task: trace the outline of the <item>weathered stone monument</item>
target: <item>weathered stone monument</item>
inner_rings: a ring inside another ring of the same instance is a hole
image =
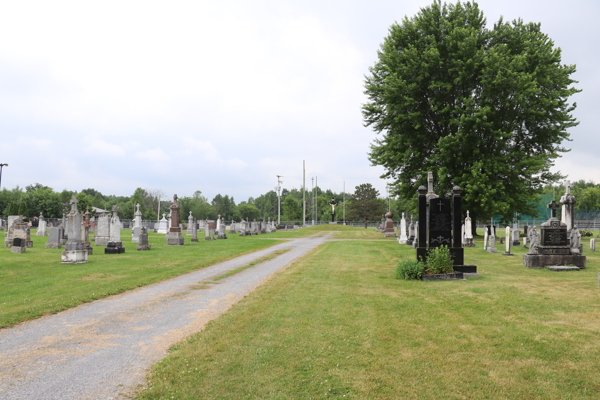
[[[204,225],[204,240],[212,240],[212,238],[210,232],[210,226],[208,223]]]
[[[414,225],[415,236],[412,243],[412,246],[415,250],[418,246],[419,228],[418,220]]]
[[[406,243],[408,245],[412,246],[415,240],[416,235],[415,230],[415,224],[412,218],[412,214],[411,216],[411,221],[409,225],[408,232],[408,239]]]
[[[45,248],[50,248],[59,249],[62,247],[61,240],[63,236],[62,229],[64,228],[58,227],[51,227],[49,230],[48,241],[45,245]]]
[[[109,214],[105,214],[98,217],[96,227],[96,233],[95,242],[96,246],[106,246],[110,240],[110,212]]]
[[[225,225],[223,221],[222,221],[216,225],[218,225],[217,235],[217,239],[226,239],[228,238],[225,232]]]
[[[469,211],[467,210],[464,224],[465,230],[465,243],[464,247],[475,247],[475,244],[473,239],[472,228],[472,221],[469,215]]]
[[[551,218],[540,226],[540,234],[539,239],[534,226],[529,232],[529,250],[528,254],[524,256],[524,266],[531,268],[547,268],[553,270],[568,270],[581,269],[585,268],[586,258],[580,252],[580,232],[575,225],[568,236],[568,229],[567,224],[559,220],[556,216],[556,212],[558,205],[554,200],[547,206],[552,210],[552,214]]]
[[[134,214],[134,217],[132,229],[132,242],[137,243],[139,243],[139,235],[141,231],[142,225],[142,214],[140,210],[140,203],[136,204],[136,210]]]
[[[89,256],[93,254],[93,247],[91,247],[89,239],[89,229],[90,231],[89,224],[89,214],[86,209],[86,213],[83,214],[83,220],[80,226],[81,234],[81,239],[85,246],[86,251],[88,252],[88,256]]]
[[[520,231],[518,225],[518,220],[515,220],[513,224],[512,233],[512,245],[515,246],[520,246]]]
[[[171,226],[168,233],[166,237],[167,241],[167,245],[184,245],[184,238],[181,233],[180,222],[180,207],[177,202],[178,198],[176,193],[173,198],[173,203],[170,208],[171,212]]]
[[[408,240],[407,231],[406,221],[405,217],[405,213],[403,211],[402,216],[400,223],[400,232],[398,242],[401,244],[406,244]]]
[[[247,223],[243,218],[240,223],[239,232],[239,236],[246,236],[247,234]]]
[[[423,185],[418,188],[419,234],[417,252],[417,260],[427,260],[430,249],[442,246],[447,246],[451,255],[455,272],[470,273],[476,273],[476,265],[464,265],[464,249],[461,245],[461,229],[462,225],[461,200],[462,189],[455,185],[452,191],[452,200],[438,196],[433,191],[433,174],[428,172],[428,190]]]
[[[571,192],[571,184],[568,180],[564,182],[565,191],[564,195],[560,199],[560,203],[562,204],[561,217],[561,222],[565,223],[567,227],[567,234],[570,234],[571,229],[573,229],[574,225],[574,212],[576,200],[575,196]]]
[[[161,234],[167,234],[168,232],[168,220],[165,218],[166,214],[167,213],[162,213],[163,217],[159,222],[158,226],[157,231],[156,233]]]
[[[596,250],[596,238],[592,238],[591,240],[590,238],[589,250],[595,252]]]
[[[488,226],[487,225],[488,231],[487,240],[488,240],[487,244],[486,249],[489,253],[495,253],[497,252],[496,243],[496,227],[492,224]]]
[[[10,224],[7,231],[5,241],[5,247],[11,248],[13,244],[13,239],[18,238],[22,239],[25,247],[32,248],[33,246],[33,242],[30,237],[30,230],[28,224],[24,221],[24,217],[20,216],[11,216],[9,218]]]
[[[384,229],[384,237],[396,237],[396,234],[394,228],[392,217],[393,217],[393,213],[391,211],[387,211],[389,212],[385,214],[386,218]]]
[[[188,221],[187,232],[188,235],[192,235],[193,231],[193,229],[192,229],[195,222],[195,220],[192,214],[192,211],[189,211]]]
[[[192,235],[191,242],[198,242],[197,235],[197,223],[195,219],[193,219],[192,224]]]
[[[42,213],[40,213],[39,221],[37,230],[36,231],[36,236],[45,236],[47,235],[46,230],[47,224],[44,218]]]
[[[120,254],[125,252],[125,249],[121,240],[121,223],[120,219],[118,215],[118,208],[116,205],[112,207],[112,215],[110,219],[109,240],[104,250],[104,254]]]
[[[17,254],[21,253],[25,253],[26,249],[26,240],[23,239],[18,237],[14,237],[12,240],[11,247],[11,252]]]
[[[69,230],[67,234],[68,240],[65,246],[65,250],[61,254],[61,263],[69,263],[71,264],[88,263],[88,252],[85,244],[82,239],[81,234],[82,219],[80,214],[77,209],[77,200],[75,196],[73,196],[71,202],[71,209],[67,217],[67,226]]]
[[[511,254],[513,240],[512,242],[511,237],[511,228],[508,226],[506,226],[505,231],[505,239],[504,243],[505,247],[505,250],[503,254],[505,256],[513,256],[512,252]]]
[[[141,228],[138,239],[138,243],[136,246],[136,250],[139,251],[151,250],[152,246],[148,244],[148,233],[145,227],[141,227]]]

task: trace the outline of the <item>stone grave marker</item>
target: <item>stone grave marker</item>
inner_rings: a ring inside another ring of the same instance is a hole
[[[511,254],[512,247],[511,232],[511,228],[508,226],[506,226],[505,231],[505,239],[504,243],[505,247],[505,250],[503,254],[505,256],[513,256],[512,252]]]
[[[21,253],[25,253],[26,249],[26,240],[18,237],[14,237],[12,240],[11,248],[12,246],[11,252],[16,254]]]
[[[589,246],[590,250],[591,251],[595,252],[596,250],[596,238],[592,238],[591,240],[590,238],[590,242]]]
[[[192,237],[191,241],[194,242],[198,242],[197,235],[197,223],[195,219],[192,222]]]
[[[159,222],[158,226],[157,231],[156,233],[161,234],[167,234],[168,232],[168,221],[166,218],[166,213],[163,213],[162,215],[163,217]]]
[[[408,240],[407,231],[406,221],[405,217],[405,213],[403,211],[400,223],[400,232],[398,242],[401,244],[406,244]]]
[[[121,240],[121,223],[120,219],[118,215],[118,210],[117,206],[113,206],[112,211],[112,216],[110,219],[110,224],[109,241],[106,246],[104,250],[104,254],[120,254],[125,253],[125,249]]]
[[[46,236],[47,234],[46,230],[47,224],[44,218],[42,213],[40,213],[39,221],[37,230],[36,231],[36,236]]]
[[[69,230],[68,235],[68,240],[65,245],[64,251],[61,252],[61,257],[60,262],[63,263],[73,264],[88,263],[88,252],[85,244],[81,236],[82,217],[77,208],[77,200],[74,195],[71,200],[71,209],[67,217],[67,226]]]
[[[46,248],[50,248],[59,249],[62,247],[61,242],[61,238],[63,237],[62,230],[64,228],[58,227],[51,227],[49,230],[49,237],[48,241],[45,245]]]
[[[152,246],[148,243],[148,233],[145,227],[140,227],[140,232],[138,236],[139,239],[136,246],[136,251],[140,251],[151,250]]]
[[[173,203],[170,208],[171,212],[171,227],[168,234],[166,236],[167,241],[167,245],[184,245],[184,238],[181,233],[180,220],[180,207],[177,202],[178,196],[175,194],[173,198]]]
[[[106,246],[110,240],[110,214],[105,214],[98,217],[96,227],[96,233],[95,242],[96,246]]]

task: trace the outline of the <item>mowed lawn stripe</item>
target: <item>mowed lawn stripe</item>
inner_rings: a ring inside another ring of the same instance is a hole
[[[517,248],[515,258],[486,253],[480,247],[466,249],[466,261],[478,265],[481,278],[464,281],[422,282],[394,280],[396,260],[414,256],[414,249],[394,242],[353,242],[328,242],[276,276],[225,314],[210,323],[205,330],[173,348],[169,356],[154,367],[146,388],[138,397],[142,399],[232,399],[364,398],[375,399],[515,399],[595,399],[600,397],[600,288],[596,284],[599,256],[589,253],[588,270],[573,273],[559,273],[524,268],[522,262],[523,248]]]
[[[43,248],[48,237],[37,237],[34,230],[31,236],[35,246],[22,254],[12,254],[10,248],[0,248],[0,327],[7,327],[26,320],[34,319],[46,314],[55,313],[80,304],[157,282],[234,258],[241,255],[266,248],[282,242],[275,240],[251,240],[231,234],[228,240],[204,241],[201,235],[199,242],[193,243],[186,234],[185,246],[165,246],[163,235],[149,232],[149,243],[153,246],[151,251],[135,251],[136,244],[131,242],[131,231],[123,231],[121,237],[126,250],[125,254],[105,255],[103,246],[93,246],[93,255],[89,256],[89,262],[82,264],[60,264],[60,250]]]

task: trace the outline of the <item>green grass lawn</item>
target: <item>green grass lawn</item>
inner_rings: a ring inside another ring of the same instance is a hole
[[[329,232],[334,232],[334,238],[345,239],[377,239],[396,240],[393,238],[384,238],[383,234],[378,232],[373,228],[365,229],[361,227],[356,227],[344,225],[332,224],[324,224],[322,225],[309,226],[300,229],[287,231],[285,230],[279,230],[275,232],[263,235],[253,236],[248,236],[255,238],[295,238],[304,237],[316,234],[325,234]]]
[[[0,247],[0,328],[39,317],[45,314],[53,313],[97,299],[163,280],[230,259],[245,253],[252,252],[281,242],[276,240],[246,240],[235,235],[230,235],[228,240],[204,241],[201,234],[198,243],[191,243],[191,236],[185,235],[185,246],[165,246],[163,236],[150,232],[149,241],[153,249],[149,251],[136,251],[129,231],[122,231],[122,240],[126,249],[125,254],[105,255],[103,246],[95,246],[87,264],[60,264],[60,252],[65,249],[46,249],[47,237],[36,237],[34,229],[31,236],[34,243],[34,248],[28,248],[24,254],[13,254],[10,248]]]
[[[172,348],[169,356],[155,366],[139,399],[469,399],[600,399],[600,288],[597,284],[600,254],[587,252],[588,268],[579,272],[561,273],[523,268],[523,247],[514,248],[516,256],[510,257],[484,252],[481,246],[465,249],[465,263],[478,265],[479,278],[462,281],[421,282],[395,280],[395,265],[398,259],[415,257],[415,251],[408,246],[389,241],[371,242],[327,242],[270,280],[227,312],[208,324],[205,330]]]

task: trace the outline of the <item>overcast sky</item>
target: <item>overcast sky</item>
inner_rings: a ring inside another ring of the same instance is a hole
[[[283,175],[283,188],[302,187],[302,160],[306,160],[307,189],[311,187],[311,177],[318,176],[319,186],[341,192],[344,180],[348,193],[361,183],[370,182],[385,196],[385,182],[379,178],[384,169],[370,166],[366,153],[376,135],[362,124],[363,82],[390,25],[432,3],[428,0],[360,1],[289,0],[257,1],[110,1],[94,2],[78,1],[4,1],[0,11],[0,163],[8,163],[2,174],[2,187],[24,186],[38,182],[58,190],[94,188],[105,194],[131,195],[137,187],[162,190],[167,195],[191,196],[198,189],[211,200],[217,193],[233,195],[237,202],[265,193],[276,186],[276,174]],[[572,180],[600,180],[600,142],[597,130],[600,125],[600,60],[598,22],[600,0],[482,0],[478,2],[490,26],[503,14],[506,21],[521,17],[526,22],[541,22],[543,29],[563,51],[563,64],[577,64],[576,78],[583,92],[572,97],[579,104],[574,114],[581,124],[570,131],[573,141],[564,144],[571,149],[555,166]]]

